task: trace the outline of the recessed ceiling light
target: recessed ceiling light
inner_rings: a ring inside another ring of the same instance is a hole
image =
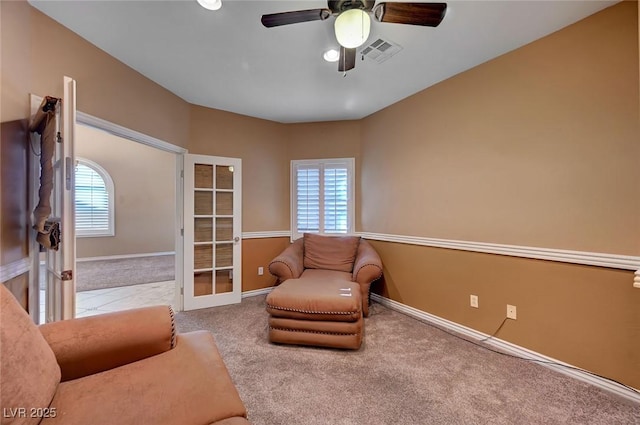
[[[198,3],[204,8],[210,10],[216,10],[220,9],[222,5],[222,1],[220,0],[197,0]]]
[[[324,59],[329,62],[335,62],[339,60],[340,55],[339,51],[334,49],[330,49],[330,50],[325,51],[323,55]]]

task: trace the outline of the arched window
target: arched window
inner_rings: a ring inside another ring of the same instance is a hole
[[[114,236],[114,186],[110,175],[100,166],[93,161],[77,158],[75,173],[75,217],[76,237],[91,237]]]

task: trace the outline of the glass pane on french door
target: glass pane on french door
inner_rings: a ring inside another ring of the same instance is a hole
[[[185,310],[235,303],[239,302],[241,297],[241,220],[241,189],[241,163],[240,159],[193,155],[185,155],[185,277],[184,306]]]

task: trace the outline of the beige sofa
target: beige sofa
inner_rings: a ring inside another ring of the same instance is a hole
[[[0,395],[3,411],[2,424],[128,425],[178,425],[199,424],[237,425],[248,424],[245,408],[222,360],[210,333],[205,331],[177,335],[171,307],[153,307],[57,322],[37,327],[4,285],[0,285]]]

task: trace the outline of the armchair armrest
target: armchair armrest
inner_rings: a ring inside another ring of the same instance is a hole
[[[363,303],[363,312],[364,316],[368,316],[369,310],[369,292],[371,283],[380,278],[383,272],[382,262],[379,256],[372,246],[365,240],[361,238],[354,265],[352,280],[360,284]]]
[[[99,315],[44,324],[39,327],[41,332],[53,351],[61,369],[61,381],[67,381],[111,369],[168,351],[174,347],[176,335],[173,311],[170,306],[156,306]]]
[[[269,272],[277,278],[280,283],[288,279],[295,278],[299,278],[304,270],[303,261],[303,238],[296,240],[279,255],[270,262],[269,267]]]
[[[361,239],[354,264],[353,275],[353,281],[357,282],[361,284],[371,283],[382,276],[382,263],[380,257],[368,241]]]

